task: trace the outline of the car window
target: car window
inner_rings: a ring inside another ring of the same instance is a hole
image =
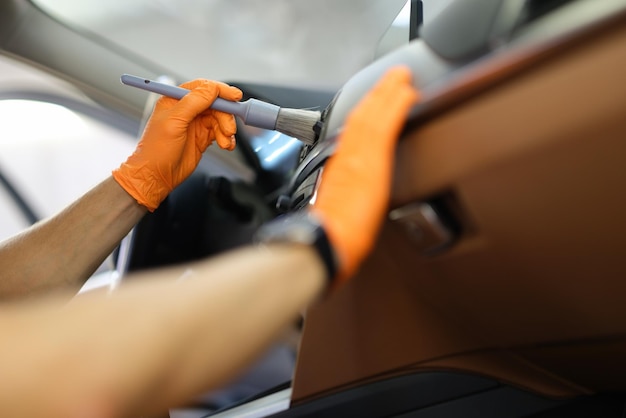
[[[57,79],[28,66],[0,56],[0,172],[0,240],[10,236],[30,225],[33,221],[53,215],[102,180],[130,154],[135,147],[136,135],[111,125],[110,114],[93,103],[79,97]],[[106,123],[97,117],[99,111],[109,118]]]
[[[40,217],[48,217],[61,209],[104,178],[131,153],[135,142],[128,135],[72,110],[54,103],[30,100],[0,100],[0,169],[24,199]]]

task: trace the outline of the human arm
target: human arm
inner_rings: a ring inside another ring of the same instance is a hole
[[[90,276],[147,211],[145,207],[141,206],[110,177],[109,177],[55,216],[39,223],[0,244],[0,294],[3,299],[17,298],[62,288],[78,290],[86,278]]]
[[[39,223],[15,237],[0,244],[0,299],[16,298],[61,288],[69,288],[77,290],[111,252],[120,241],[148,210],[154,210],[164,198],[194,170],[204,150],[215,140],[221,148],[233,149],[236,126],[234,116],[208,109],[217,96],[233,100],[241,99],[241,90],[223,84],[202,79],[183,84],[192,92],[181,101],[168,98],[159,99],[134,153],[107,179],[58,214]]]
[[[147,272],[128,280],[108,298],[97,292],[82,295],[60,310],[57,299],[0,309],[0,333],[4,341],[0,348],[0,416],[41,416],[62,418],[148,416],[179,404],[204,391],[224,384],[269,345],[323,289],[326,283],[323,267],[314,251],[308,247],[272,245],[264,248],[247,248],[192,265],[184,280],[175,281],[185,270],[178,267]]]
[[[249,247],[184,267],[178,266],[130,277],[115,291],[106,297],[100,293],[82,295],[60,309],[58,300],[17,304],[0,310],[0,333],[7,342],[0,347],[0,416],[12,416],[83,417],[101,418],[148,415],[182,403],[207,390],[218,387],[237,374],[269,345],[271,341],[326,289],[328,281],[325,266],[314,247],[292,244],[269,244],[261,248]],[[354,158],[381,150],[362,143],[361,116],[350,122],[339,140],[354,144],[337,150],[332,168],[325,172],[321,188],[331,190],[320,195],[323,204],[315,206],[318,216],[325,220],[346,215],[343,211],[334,212],[332,201],[346,197],[354,199],[353,211],[371,207],[377,209],[363,219],[369,228],[343,220],[355,228],[343,231],[371,243],[375,238],[361,234],[376,234],[386,202],[362,206],[367,197],[385,198],[390,174],[378,171],[391,169],[392,161],[354,166]],[[395,72],[384,79],[373,100],[365,101],[365,108],[379,112],[378,104],[397,97],[404,104],[396,108],[387,106],[377,116],[381,124],[388,128],[371,141],[382,141],[392,149],[408,109],[416,97],[411,87],[409,73]],[[354,268],[366,254],[360,244],[358,251],[349,251],[350,240],[336,231],[331,236],[332,245],[339,249],[340,269],[345,280],[347,260]],[[358,174],[363,169],[377,171],[375,182]],[[355,190],[348,193],[340,187],[327,188],[329,184],[342,184]],[[394,159],[391,151],[377,158]],[[33,393],[39,394],[37,402],[30,402]],[[373,195],[372,187],[385,189]],[[37,370],[35,377],[24,370]]]

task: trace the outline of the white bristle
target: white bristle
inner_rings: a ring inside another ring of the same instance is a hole
[[[276,122],[276,130],[286,135],[296,138],[309,145],[313,145],[316,140],[316,133],[313,129],[316,123],[320,120],[321,112],[301,109],[280,108]]]

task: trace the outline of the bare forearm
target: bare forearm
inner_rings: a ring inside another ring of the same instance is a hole
[[[4,339],[14,343],[0,347],[0,359],[18,373],[21,367],[38,370],[38,381],[32,381],[33,387],[24,388],[27,403],[31,393],[49,392],[51,399],[66,399],[68,404],[83,411],[98,412],[110,407],[106,416],[157,412],[190,399],[203,391],[223,384],[270,344],[325,287],[324,266],[311,248],[294,246],[285,247],[273,246],[269,250],[249,249],[237,251],[212,261],[196,264],[184,280],[172,280],[180,274],[179,268],[141,274],[151,280],[135,277],[110,297],[96,294],[80,296],[60,311],[52,305],[41,306],[36,314],[29,313],[30,321],[23,321],[19,329],[1,331]],[[46,346],[45,354],[35,350],[30,357],[23,355],[24,348],[19,345],[25,335],[33,346]],[[59,410],[60,416],[70,416],[76,410]],[[1,388],[0,392],[9,395],[12,388]],[[78,399],[84,402],[81,406],[71,403]],[[1,399],[0,409],[10,401]],[[6,376],[12,374],[4,367]]]
[[[147,212],[110,177],[89,192],[76,202],[52,218],[40,222],[19,235],[0,244],[0,298],[13,298],[62,287],[78,289],[112,251],[119,242],[141,218]]]
[[[173,342],[180,354],[175,356],[181,360],[173,363],[162,358],[164,367],[161,371],[166,376],[166,385],[149,394],[149,398],[163,400],[162,407],[188,399],[189,395],[220,386],[240,372],[242,367],[250,363],[277,337],[283,333],[312,301],[319,295],[326,285],[325,270],[316,253],[310,247],[286,246],[271,246],[269,250],[250,249],[237,252],[198,268],[187,280],[194,281],[172,308],[177,320],[165,313],[161,319],[163,324],[168,323],[180,333],[176,336],[163,336],[162,330],[155,333],[155,344],[163,344],[165,339]],[[137,387],[143,387],[138,373]],[[163,355],[170,356],[164,348]]]

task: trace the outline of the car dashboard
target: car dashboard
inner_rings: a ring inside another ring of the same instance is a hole
[[[332,157],[347,114],[387,68],[399,64],[410,66],[422,97],[411,113],[398,147],[389,214],[376,248],[353,282],[307,312],[293,382],[287,394],[290,406],[278,413],[259,408],[259,416],[478,416],[567,416],[577,410],[583,416],[620,416],[623,410],[625,334],[622,292],[624,275],[622,235],[626,227],[618,213],[626,207],[623,197],[615,194],[626,179],[623,166],[625,124],[622,117],[626,98],[623,76],[626,8],[625,1],[568,1],[455,2],[420,31],[420,37],[373,62],[348,80],[323,111],[316,145],[303,147],[298,166],[275,203],[280,213],[303,209],[314,200],[325,162]],[[466,380],[469,390],[430,398],[428,388],[440,382],[449,389]],[[391,401],[382,394],[378,409],[363,399],[388,391],[399,394]],[[242,410],[233,408],[215,416],[234,416]],[[254,409],[259,400],[238,407]]]

